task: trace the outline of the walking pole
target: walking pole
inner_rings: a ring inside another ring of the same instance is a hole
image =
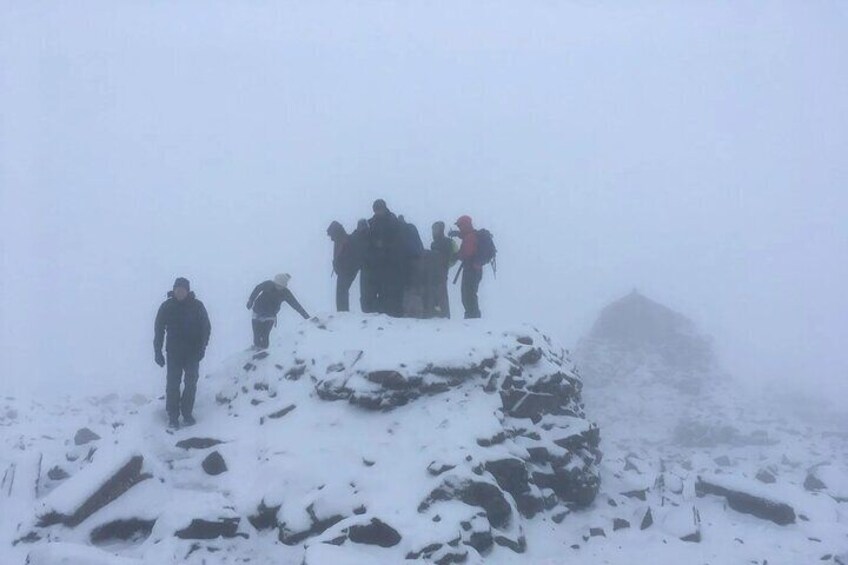
[[[454,286],[457,282],[462,272],[464,267],[464,263],[461,263],[459,269],[458,269],[453,281]]]

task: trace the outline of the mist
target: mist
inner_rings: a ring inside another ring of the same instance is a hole
[[[0,190],[2,194],[2,331],[0,345],[4,394],[66,394],[81,388],[123,393],[164,389],[164,373],[153,364],[153,316],[176,276],[187,276],[209,310],[213,328],[206,368],[250,344],[246,299],[255,284],[280,272],[292,273],[291,288],[312,315],[332,311],[331,245],[324,231],[333,219],[352,229],[378,196],[418,226],[428,245],[430,223],[467,214],[494,233],[499,250],[497,279],[488,270],[481,288],[483,316],[537,325],[572,347],[605,304],[635,288],[693,318],[704,332],[713,335],[726,368],[743,382],[843,399],[848,391],[848,297],[844,282],[848,276],[848,5],[825,2],[616,3],[289,3],[73,4],[3,2],[0,8]],[[302,323],[289,311],[280,324]]]

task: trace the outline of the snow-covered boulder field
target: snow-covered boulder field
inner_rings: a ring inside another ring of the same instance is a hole
[[[582,385],[563,349],[532,327],[504,329],[481,322],[391,320],[381,316],[336,315],[278,332],[270,350],[241,352],[200,381],[196,426],[168,434],[161,402],[129,404],[90,429],[66,431],[67,438],[29,439],[28,452],[6,466],[22,481],[8,487],[7,504],[21,512],[13,527],[16,552],[28,554],[31,565],[96,562],[95,545],[130,563],[370,563],[397,563],[412,559],[438,563],[480,563],[491,555],[524,553],[529,543],[524,531],[537,520],[560,523],[593,502],[600,487],[600,430],[587,419],[581,399]]]

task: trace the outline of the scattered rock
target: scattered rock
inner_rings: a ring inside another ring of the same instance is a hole
[[[795,523],[796,517],[794,509],[786,503],[775,501],[761,495],[743,491],[737,488],[732,488],[718,484],[714,481],[708,481],[698,477],[695,487],[698,496],[705,496],[707,493],[725,497],[730,507],[736,511],[748,514],[771,521],[779,525],[786,525]]]
[[[91,543],[95,545],[118,541],[141,541],[149,537],[155,524],[155,520],[129,519],[124,520],[116,520],[97,527],[91,532],[90,537]]]
[[[187,450],[196,449],[206,449],[223,443],[222,441],[211,438],[201,438],[195,437],[184,440],[182,440],[176,443],[176,447]]]
[[[615,518],[613,522],[613,531],[617,531],[623,529],[629,529],[631,526],[630,522],[627,520],[619,518]]]
[[[214,476],[220,475],[228,470],[225,460],[217,450],[211,453],[203,460],[202,465],[203,470],[209,475]]]
[[[223,518],[215,521],[211,521],[202,519],[193,519],[189,526],[176,532],[175,536],[181,539],[204,540],[209,540],[219,538],[235,538],[238,534],[238,526],[240,522],[240,518]]]
[[[79,430],[75,433],[74,440],[75,445],[79,446],[87,444],[94,441],[100,440],[102,438],[100,436],[88,428],[86,427]]]
[[[355,543],[380,546],[386,548],[395,546],[400,542],[401,538],[400,534],[393,528],[380,520],[373,517],[369,524],[352,526],[347,530],[349,540]]]
[[[67,479],[70,475],[62,468],[58,466],[54,466],[48,471],[47,475],[49,479],[55,481],[59,481]]]
[[[767,484],[774,484],[776,481],[776,477],[769,471],[764,469],[759,471],[756,476],[756,479],[761,482]]]

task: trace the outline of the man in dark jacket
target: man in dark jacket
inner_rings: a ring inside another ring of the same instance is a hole
[[[414,224],[407,222],[402,214],[398,218],[401,242],[401,275],[403,316],[417,318],[423,318],[425,313],[426,289],[426,262],[424,256],[425,250],[417,228]]]
[[[381,199],[374,202],[373,207],[374,215],[369,221],[370,236],[366,260],[370,275],[369,290],[377,312],[399,317],[402,312],[403,281],[402,276],[402,238],[400,226],[396,216],[388,208],[385,202]]]
[[[180,413],[186,425],[193,425],[195,421],[192,415],[199,375],[199,362],[204,358],[211,331],[211,326],[207,312],[203,304],[190,289],[190,281],[181,277],[176,280],[167,300],[160,306],[155,321],[154,350],[156,363],[161,367],[167,366],[166,409],[169,419],[169,427],[178,429]],[[167,361],[161,350],[167,333],[166,345]],[[184,390],[180,392],[181,380],[184,384]]]
[[[287,287],[291,277],[287,274],[278,274],[274,279],[265,281],[256,286],[251,294],[247,303],[247,308],[253,311],[253,318],[252,323],[254,338],[254,346],[258,349],[267,349],[269,345],[269,338],[272,328],[276,325],[277,317],[283,302],[287,303],[306,319],[310,317]]]
[[[333,220],[326,232],[334,244],[333,267],[334,271],[337,276],[336,293],[336,307],[338,312],[349,312],[349,290],[362,265],[364,253],[363,245],[365,241],[360,237],[355,235],[349,235],[339,222]]]
[[[354,244],[361,254],[360,276],[359,280],[360,292],[360,306],[363,313],[370,313],[376,310],[371,301],[371,293],[369,289],[371,278],[366,260],[370,237],[370,229],[367,219],[360,219],[356,229],[350,237],[354,240]]]
[[[445,235],[445,222],[437,221],[432,226],[432,234],[433,240],[430,248],[433,255],[431,266],[432,270],[431,289],[429,296],[431,300],[428,305],[430,308],[428,314],[435,317],[450,318],[450,309],[448,289],[448,276],[449,270],[456,261],[456,251],[454,241]]]

